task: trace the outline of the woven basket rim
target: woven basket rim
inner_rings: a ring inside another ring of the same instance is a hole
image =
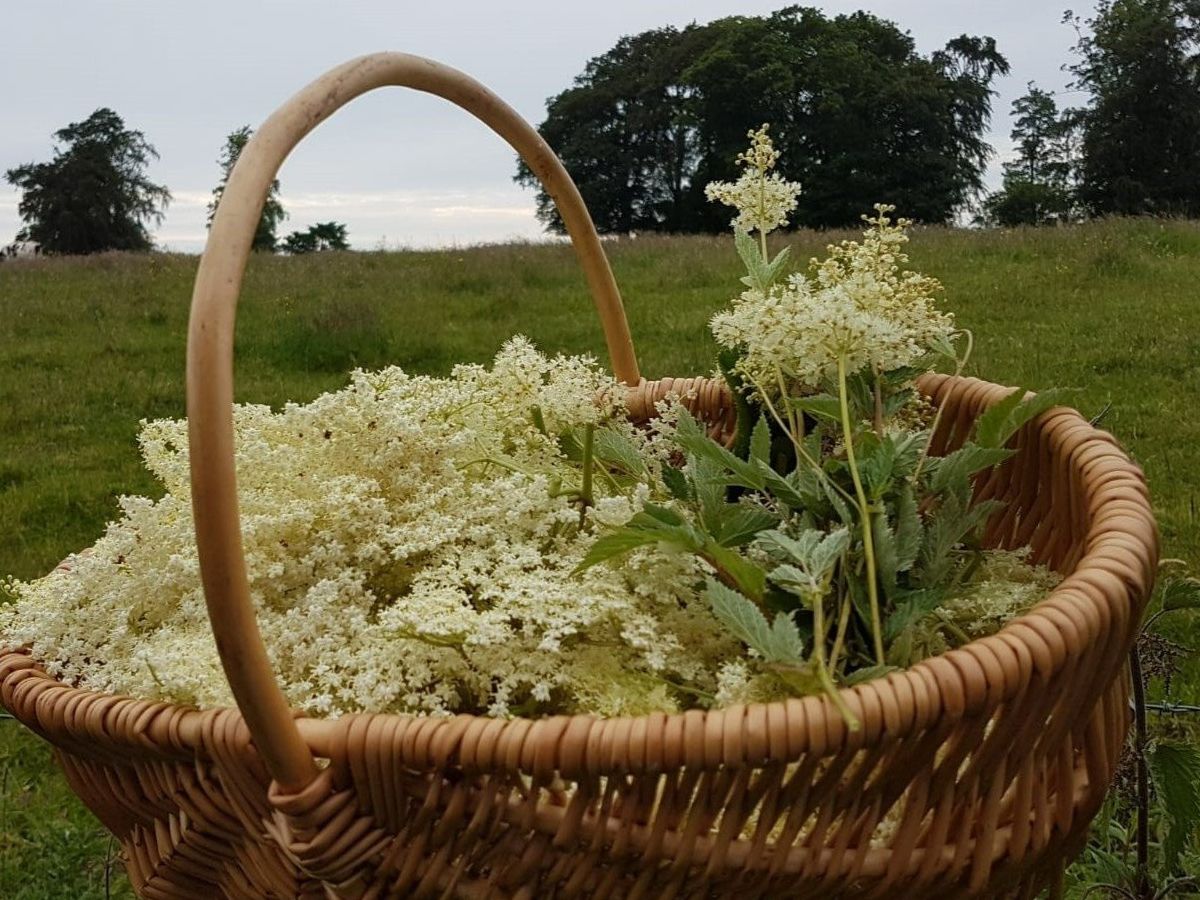
[[[1026,426],[1046,431],[1075,470],[1087,469],[1091,480],[1103,483],[1086,508],[1085,552],[1045,599],[992,634],[877,679],[840,689],[841,697],[863,725],[851,732],[827,697],[811,696],[713,709],[609,718],[588,714],[506,719],[467,714],[440,717],[385,713],[354,713],[327,720],[295,713],[302,736],[316,755],[329,759],[350,729],[393,725],[413,730],[411,764],[443,765],[453,753],[460,764],[478,770],[516,769],[537,777],[599,771],[643,772],[686,766],[705,769],[791,759],[803,752],[826,754],[873,744],[885,730],[892,739],[937,720],[954,721],[1012,698],[1038,676],[1047,684],[1077,650],[1096,641],[1132,633],[1140,603],[1149,595],[1157,559],[1157,531],[1143,474],[1108,433],[1093,426],[1073,409],[1055,406]],[[204,708],[104,693],[64,684],[44,672],[25,647],[0,652],[0,699],[16,717],[41,734],[53,730],[65,738],[101,740],[112,747],[185,754],[203,749],[214,720],[241,713],[226,707]],[[925,375],[918,384],[923,393],[938,401],[951,389],[973,394],[986,408],[1014,389],[963,376]],[[47,690],[61,698],[64,691],[77,715],[50,729],[38,720],[37,709]],[[643,382],[631,392],[641,392],[643,404],[660,382]],[[687,379],[690,385],[713,380]]]

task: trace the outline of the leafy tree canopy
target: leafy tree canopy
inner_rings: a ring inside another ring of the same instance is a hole
[[[1026,94],[1013,103],[1014,127],[1010,135],[1017,148],[1017,158],[1004,164],[1003,188],[984,200],[982,222],[1008,227],[1025,224],[1035,225],[1066,222],[1079,218],[1080,212],[1077,199],[1081,111],[1076,109],[1059,110],[1053,95],[1030,83]]]
[[[1084,22],[1068,14],[1081,33],[1075,48],[1078,61],[1071,67],[1077,86],[1091,93],[1091,102],[1084,112],[1080,196],[1092,214],[1139,214],[1200,215],[1200,67],[1200,3],[1195,0],[1099,0],[1094,16]]]
[[[347,228],[344,224],[332,222],[314,224],[304,231],[295,231],[288,235],[282,246],[283,251],[294,255],[331,250],[348,250]]]
[[[51,162],[26,164],[6,171],[6,180],[22,192],[18,211],[24,223],[16,240],[35,242],[47,254],[87,254],[110,250],[146,251],[153,248],[146,223],[160,223],[171,197],[167,187],[150,182],[145,175],[146,166],[159,155],[141,131],[127,129],[121,117],[111,109],[99,108],[83,122],[72,123],[55,133],[56,146]]]
[[[959,37],[928,57],[919,54],[911,37],[889,22],[863,12],[829,18],[818,10],[795,6],[764,17],[735,16],[679,30],[667,27],[621,39],[613,49],[590,61],[571,87],[549,100],[547,116],[540,129],[576,181],[600,231],[719,231],[728,227],[728,212],[704,199],[705,184],[732,178],[748,131],[767,121],[785,162],[782,175],[805,185],[793,221],[800,226],[850,226],[877,202],[894,203],[905,216],[929,222],[944,222],[982,189],[982,171],[991,150],[981,136],[989,120],[993,78],[1009,69],[991,38]],[[539,216],[549,228],[562,230],[551,200],[543,190],[538,197]],[[521,164],[516,180],[536,186],[534,175]]]
[[[276,178],[271,184],[253,240],[252,247],[254,251],[274,252],[277,248],[278,240],[276,233],[277,227],[287,216],[279,197],[280,183]],[[232,169],[253,133],[249,126],[243,126],[228,135],[218,160],[223,173],[220,182],[213,190],[213,196],[207,208],[208,214],[207,221],[210,228]]]

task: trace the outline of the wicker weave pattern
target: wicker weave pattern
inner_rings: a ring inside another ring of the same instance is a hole
[[[436,719],[376,715],[298,724],[311,750],[328,763],[309,787],[290,795],[271,781],[236,710],[203,711],[91,693],[58,684],[19,651],[0,656],[0,702],[50,742],[75,790],[121,842],[135,887],[144,898],[245,897],[900,897],[1033,896],[1079,848],[1112,774],[1129,723],[1126,655],[1156,567],[1157,537],[1142,475],[1109,437],[1069,410],[1055,409],[1028,425],[1013,440],[1019,452],[977,485],[977,495],[1008,501],[987,528],[991,546],[1032,546],[1035,558],[1068,575],[1048,599],[996,635],[843,693],[864,727],[849,733],[829,703],[816,697],[714,711],[609,720],[581,717],[504,721],[470,716]],[[921,388],[945,410],[934,450],[941,453],[961,443],[976,415],[1008,390],[972,379],[926,376]],[[667,392],[690,390],[694,410],[727,436],[730,401],[722,386],[699,379],[642,384],[631,393],[631,415],[643,418]]]

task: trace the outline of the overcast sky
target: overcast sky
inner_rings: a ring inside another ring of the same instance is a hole
[[[609,50],[619,37],[668,24],[680,26],[733,14],[764,14],[787,4],[781,0],[605,0],[601,2],[445,0],[441,2],[207,0],[203,2],[66,0],[59,2],[5,2],[0,23],[0,169],[50,158],[52,132],[107,105],[145,133],[161,155],[148,174],[171,189],[174,199],[155,240],[172,250],[199,251],[205,238],[205,205],[219,174],[216,159],[226,134],[242,124],[256,125],[287,97],[323,71],[349,58],[381,49],[413,52],[456,66],[489,86],[535,124],[544,117],[546,99],[568,86],[589,58]],[[513,185],[514,158],[507,146],[471,117],[436,98],[401,90],[383,90],[360,98],[317,129],[286,162],[280,176],[288,230],[328,219],[347,223],[353,245],[361,248],[463,244],[540,236],[532,191]],[[830,0],[810,3],[832,15],[862,8],[899,24],[926,54],[960,33],[994,36],[1013,73],[998,82],[991,139],[998,152],[988,179],[998,183],[999,162],[1010,152],[1008,107],[1031,79],[1050,90],[1062,90],[1069,79],[1061,70],[1075,35],[1059,22],[1067,0]],[[0,188],[0,245],[11,239],[18,227],[17,194],[4,183]],[[1071,2],[1077,13],[1089,13],[1092,3]]]

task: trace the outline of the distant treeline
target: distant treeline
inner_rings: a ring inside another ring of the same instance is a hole
[[[876,202],[893,203],[904,216],[931,223],[951,222],[966,213],[982,224],[1046,223],[1109,214],[1200,215],[1200,78],[1197,60],[1200,6],[1190,0],[1101,0],[1092,18],[1065,17],[1077,36],[1069,69],[1085,105],[1060,110],[1054,96],[1032,84],[1014,106],[1017,158],[1004,165],[1004,188],[987,196],[981,179],[992,150],[983,137],[990,119],[994,79],[1010,71],[993,38],[962,36],[927,56],[917,53],[913,39],[894,24],[865,12],[829,17],[816,9],[794,6],[764,17],[732,17],[681,29],[663,28],[624,38],[610,51],[590,61],[571,87],[550,99],[541,132],[567,165],[602,231],[717,231],[728,227],[726,212],[704,200],[705,183],[735,177],[735,158],[749,130],[767,121],[781,154],[781,173],[805,186],[793,222],[812,227],[851,225]],[[549,197],[541,191],[538,216],[554,231],[562,228]],[[517,181],[536,185],[529,169],[520,166]]]
[[[1101,0],[1091,18],[1065,17],[1077,37],[1067,66],[1083,105],[1062,109],[1053,94],[1033,85],[1013,104],[1016,157],[1003,165],[1003,187],[989,196],[982,178],[993,149],[985,142],[996,78],[1010,71],[993,38],[962,35],[926,56],[917,52],[913,38],[895,24],[865,12],[829,17],[817,9],[793,6],[764,17],[736,16],[679,29],[662,28],[623,38],[608,52],[589,61],[572,86],[550,99],[541,132],[572,174],[601,232],[715,232],[729,227],[727,213],[703,197],[707,182],[732,178],[748,131],[766,122],[781,153],[781,173],[805,187],[792,222],[801,227],[851,226],[877,202],[894,204],[901,215],[927,223],[954,222],[967,214],[983,225],[1045,224],[1110,214],[1200,216],[1200,0]],[[58,130],[53,159],[8,169],[6,179],[21,191],[19,241],[53,254],[152,248],[148,224],[161,221],[171,193],[145,176],[156,149],[110,109]],[[254,239],[255,250],[300,253],[347,247],[346,225],[328,221],[279,239],[277,229],[286,216],[275,182]],[[210,221],[231,169],[252,134],[245,126],[230,133],[218,160],[222,174],[209,210]],[[537,214],[549,230],[562,230],[552,201],[539,189]],[[536,187],[532,173],[521,164],[516,180]]]

